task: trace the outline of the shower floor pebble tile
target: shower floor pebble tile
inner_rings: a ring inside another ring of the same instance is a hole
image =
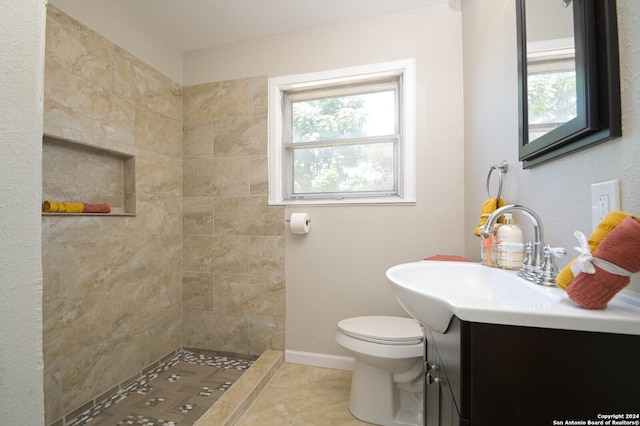
[[[254,361],[197,354],[185,351],[180,353],[164,364],[152,370],[120,392],[78,417],[70,426],[106,426],[133,425],[156,426],[180,426],[193,425],[253,363]]]

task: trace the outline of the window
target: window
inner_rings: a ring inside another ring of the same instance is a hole
[[[407,60],[331,71],[269,79],[269,202],[273,205],[366,203],[414,203],[415,197],[414,60]]]

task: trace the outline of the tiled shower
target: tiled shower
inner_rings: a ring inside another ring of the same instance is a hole
[[[266,77],[212,83],[184,88],[109,41],[53,7],[48,7],[45,71],[45,133],[57,139],[70,140],[135,157],[135,214],[100,216],[43,216],[43,339],[46,424],[50,424],[130,378],[145,367],[182,347],[257,355],[267,349],[284,350],[285,283],[284,264],[284,210],[267,206],[267,172]],[[49,176],[48,185],[65,185],[65,174]],[[97,181],[96,196],[102,191]]]

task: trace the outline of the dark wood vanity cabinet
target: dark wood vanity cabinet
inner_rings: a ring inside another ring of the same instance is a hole
[[[465,322],[454,317],[446,333],[442,334],[426,329],[425,426],[468,426],[596,424],[607,415],[619,415],[618,420],[640,421],[640,336]]]

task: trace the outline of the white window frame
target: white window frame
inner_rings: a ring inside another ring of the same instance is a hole
[[[293,75],[270,78],[268,84],[268,159],[269,205],[329,205],[352,204],[414,204],[416,200],[415,123],[415,59],[407,59],[375,64],[304,74]],[[384,80],[394,76],[400,76],[400,134],[398,154],[398,194],[393,196],[354,197],[350,196],[331,198],[310,197],[306,198],[288,198],[288,179],[286,175],[291,168],[286,161],[283,120],[284,116],[285,93],[289,91],[342,85],[349,83],[359,84],[368,81]]]

